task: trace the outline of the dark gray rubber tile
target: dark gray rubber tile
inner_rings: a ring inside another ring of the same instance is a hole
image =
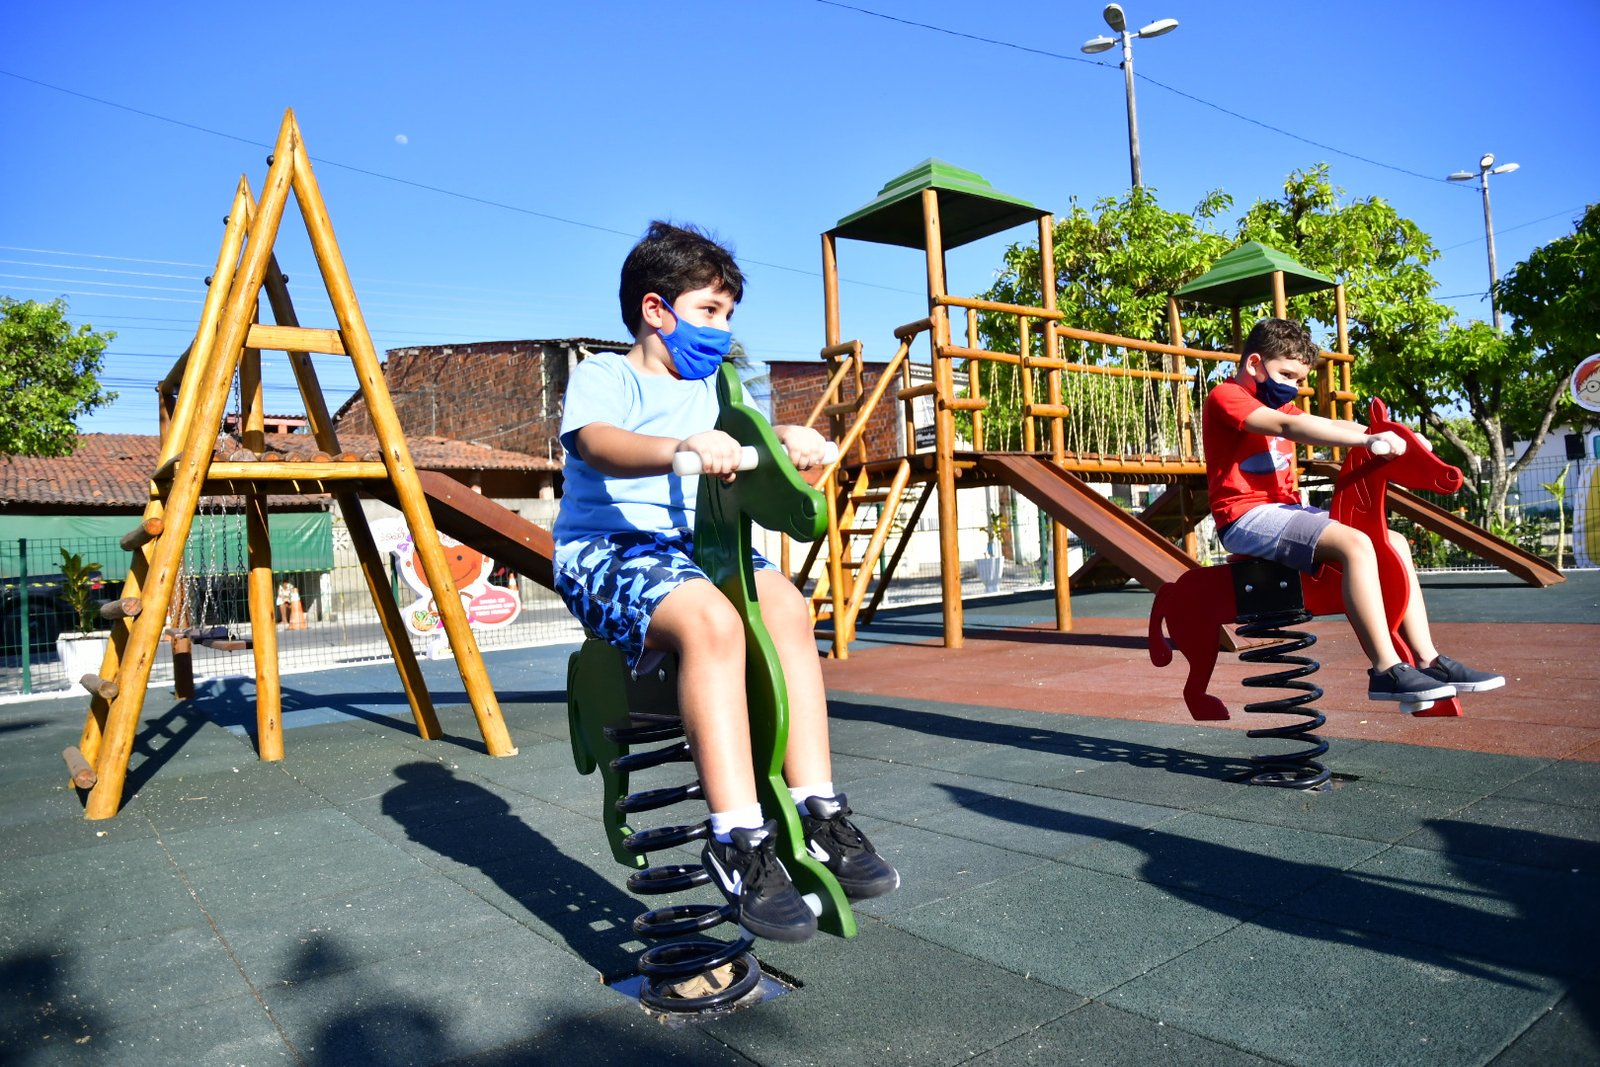
[[[255,996],[248,993],[205,1004],[202,1010],[180,1011],[154,1016],[144,1011],[122,1016],[113,1027],[89,1021],[76,1036],[31,1038],[7,1050],[20,1054],[19,1064],[73,1067],[77,1065],[167,1065],[234,1064],[266,1067],[306,1063],[297,1059]]]
[[[894,918],[895,924],[920,938],[1086,997],[1095,997],[1159,966],[1235,926],[1240,919],[1215,898],[1203,898],[1069,865],[1054,863],[1040,866]]]
[[[911,825],[934,826],[941,814],[960,807],[962,796],[970,792],[996,796],[1007,796],[1027,788],[1023,783],[979,777],[946,769],[933,770],[925,767],[876,763],[876,771],[843,785],[835,778],[836,785],[845,790],[853,811]]]
[[[1234,819],[1390,843],[1401,840],[1435,820],[1447,818],[1476,801],[1478,795],[1420,788],[1380,781],[1335,781],[1332,790],[1312,791],[1267,787],[1252,787],[1239,790],[1235,795],[1205,809],[1206,813]]]
[[[28,857],[58,857],[53,862],[69,864],[73,861],[69,854],[78,850],[93,849],[108,841],[155,838],[156,832],[148,821],[138,818],[90,821],[84,818],[82,804],[76,797],[63,796],[60,814],[50,814],[48,809],[33,812],[34,817],[6,827],[0,835],[0,866]]]
[[[518,930],[436,945],[413,954],[405,967],[389,960],[350,970],[336,966],[343,944],[332,938],[318,946],[318,951],[334,962],[327,976],[261,991],[295,1046],[312,1064],[430,1064],[501,1048],[541,1032],[549,1019],[594,1013],[614,1007],[616,994],[599,985],[592,972],[566,952],[528,932]]]
[[[1173,809],[1057,789],[1019,787],[1004,797],[964,786],[946,787],[959,806],[926,820],[925,826],[949,837],[984,843],[1042,858],[1060,858],[1127,835],[1174,817]]]
[[[25,937],[28,941],[73,947],[134,938],[191,927],[204,922],[204,917],[177,872],[169,866],[165,871],[153,871],[113,881],[87,881],[71,891],[56,887],[20,887],[4,896],[4,938]]]
[[[1170,750],[1108,744],[1104,751],[1118,754],[1119,758],[1109,759],[1096,768],[1066,773],[1043,783],[1046,787],[1142,803],[1157,801],[1162,805],[1181,810],[1206,808],[1234,798],[1244,786],[1237,776],[1238,764],[1220,758],[1196,756]]]
[[[1429,945],[1455,958],[1462,970],[1499,963],[1553,975],[1580,978],[1593,975],[1600,952],[1600,918],[1593,905],[1600,897],[1600,871],[1577,875],[1399,846],[1386,851],[1282,906],[1283,911],[1321,921],[1356,934],[1374,933]]]
[[[212,867],[261,862],[263,858],[283,858],[302,851],[344,847],[359,849],[374,837],[369,830],[342,812],[329,808],[317,808],[284,813],[257,820],[206,827],[164,835],[161,844],[179,866],[190,872]]]
[[[969,1061],[970,1067],[1058,1067],[1067,1063],[1107,1067],[1267,1067],[1276,1062],[1259,1058],[1235,1047],[1184,1032],[1179,1021],[1150,1020],[1092,1000],[1067,1015]]]
[[[1600,1064],[1600,985],[1585,983],[1577,986],[1559,1003],[1539,1018],[1527,1031],[1515,1039],[1508,1048],[1491,1062],[1490,1067],[1548,1067],[1552,1064]]]
[[[1549,764],[1549,760],[1400,744],[1369,744],[1339,757],[1336,770],[1359,778],[1421,788],[1486,795],[1502,790]]]
[[[1068,863],[1134,880],[1224,899],[1238,905],[1232,910],[1242,918],[1326,881],[1377,853],[1384,846],[1364,840],[1255,824],[1193,812],[1066,857]]]
[[[90,825],[113,828],[102,838],[96,837],[94,844],[65,853],[22,854],[0,862],[0,915],[4,914],[4,901],[12,894],[34,895],[55,892],[74,892],[86,884],[111,883],[136,878],[171,874],[172,864],[167,852],[153,836],[126,837],[119,833],[121,826],[114,820]]]
[[[119,815],[146,818],[162,834],[239,821],[253,821],[322,806],[325,802],[273,764],[262,764],[249,754],[229,766],[201,773],[165,771],[148,783],[139,786]]]
[[[884,823],[863,816],[856,823],[868,836],[876,849],[901,875],[901,887],[886,896],[852,903],[856,916],[870,915],[884,917],[905,913],[920,906],[956,897],[979,886],[1043,865],[1046,861],[981,842],[952,838],[913,826]]]
[[[698,1025],[669,1026],[646,1016],[636,1004],[617,995],[619,1006],[595,1016],[562,1015],[541,1024],[536,1035],[492,1050],[449,1061],[448,1067],[527,1067],[531,1065],[560,1063],[561,1067],[611,1067],[622,1064],[656,1067],[751,1067],[752,1061],[729,1048]]]
[[[1541,767],[1525,777],[1496,790],[1495,796],[1501,798],[1526,800],[1544,803],[1585,807],[1592,811],[1600,807],[1600,763],[1560,760]]]
[[[12,1025],[0,1030],[0,1048],[42,1032],[55,1032],[63,1037],[74,1036],[56,1022],[53,1006],[69,1008],[65,1016],[124,1021],[146,1016],[173,1013],[206,1014],[210,1002],[247,993],[250,989],[208,924],[150,935],[83,943],[65,952],[49,938],[40,937],[6,950],[7,960],[48,960],[48,966],[33,965],[31,982],[9,969],[4,993],[32,1006],[31,1016],[10,1020]]]
[[[1079,997],[929,944],[871,920],[851,942],[822,935],[801,945],[761,944],[759,956],[806,983],[802,989],[726,1019],[703,1024],[706,1031],[752,1061],[763,1065],[906,1064],[918,1067],[963,1063],[975,1054],[1029,1032],[1083,1003]]]
[[[1561,996],[1560,983],[1542,975],[1506,967],[1462,969],[1452,956],[1420,945],[1283,916],[1239,926],[1106,994],[1106,1003],[1151,1018],[1180,1020],[1184,1029],[1216,1041],[1227,1042],[1279,1062],[1316,1067],[1330,1063],[1360,1067],[1388,1067],[1401,1063],[1468,1064],[1482,1062],[1488,1050],[1503,1048]]]
[[[1451,853],[1593,875],[1600,874],[1600,820],[1592,809],[1565,805],[1552,805],[1531,801],[1490,797],[1469,806],[1448,819],[1433,820],[1401,842],[1407,846],[1434,849]]]

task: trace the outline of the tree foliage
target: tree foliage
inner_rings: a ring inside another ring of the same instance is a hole
[[[113,400],[116,394],[102,390],[98,378],[103,366],[104,351],[115,333],[95,333],[88,324],[75,327],[66,319],[67,303],[59,298],[46,304],[0,296],[0,455],[57,456],[71,454],[75,443],[75,419]]]

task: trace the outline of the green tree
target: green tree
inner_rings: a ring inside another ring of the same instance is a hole
[[[113,400],[117,394],[102,390],[98,379],[105,350],[115,333],[96,333],[86,324],[75,328],[66,318],[67,302],[60,298],[47,303],[20,301],[0,294],[0,455],[57,456],[71,454],[75,443],[75,419]]]

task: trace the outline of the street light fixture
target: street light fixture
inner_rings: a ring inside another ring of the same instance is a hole
[[[1496,331],[1501,331],[1501,315],[1498,308],[1494,290],[1498,277],[1488,178],[1492,175],[1507,174],[1519,169],[1519,164],[1513,162],[1495,165],[1495,156],[1491,153],[1486,153],[1479,159],[1477,172],[1459,171],[1446,176],[1449,181],[1470,181],[1477,177],[1480,182],[1483,203],[1490,282],[1489,295],[1493,324]]]
[[[1120,39],[1123,56],[1122,68],[1125,75],[1132,183],[1134,187],[1142,187],[1142,181],[1136,112],[1131,40],[1135,38],[1154,38],[1170,32],[1178,27],[1178,20],[1169,18],[1157,20],[1133,32],[1129,32],[1122,7],[1115,2],[1104,7],[1103,16],[1107,24],[1120,37],[1097,36],[1084,43],[1080,49],[1087,54],[1097,54],[1115,47]]]

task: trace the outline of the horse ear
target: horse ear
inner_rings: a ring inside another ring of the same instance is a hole
[[[1386,403],[1377,397],[1373,397],[1370,401],[1369,412],[1369,426],[1388,421],[1388,413]]]

